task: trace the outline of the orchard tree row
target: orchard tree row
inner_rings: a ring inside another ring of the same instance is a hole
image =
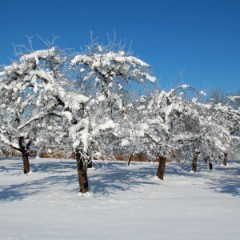
[[[129,163],[135,154],[145,153],[149,160],[159,160],[157,175],[161,180],[163,178],[165,163],[176,155],[178,159],[192,159],[192,171],[196,171],[198,156],[206,160],[212,169],[212,161],[227,161],[228,154],[239,154],[240,138],[240,115],[239,108],[233,108],[229,103],[239,100],[239,96],[231,96],[228,104],[217,104],[213,101],[208,103],[199,102],[198,97],[206,94],[185,84],[177,87],[167,92],[157,90],[156,79],[151,73],[151,69],[148,64],[121,49],[115,49],[113,45],[105,46],[93,43],[80,53],[73,54],[56,47],[25,53],[10,65],[1,67],[0,74],[0,145],[8,147],[20,152],[22,155],[24,170],[26,174],[30,171],[29,156],[31,148],[39,152],[44,146],[69,157],[73,152],[76,159],[80,191],[84,193],[88,191],[87,167],[91,165],[93,155],[104,156],[114,155],[116,151],[129,155]],[[141,95],[138,89],[143,88]],[[185,92],[190,92],[186,98]]]

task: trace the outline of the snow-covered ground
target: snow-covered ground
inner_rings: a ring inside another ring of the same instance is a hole
[[[212,172],[208,171],[206,166],[201,165],[198,174],[189,173],[190,164],[168,164],[166,168],[165,181],[160,181],[154,177],[158,165],[146,163],[134,163],[128,168],[125,162],[110,162],[94,161],[94,169],[88,171],[91,193],[84,195],[78,194],[78,184],[74,160],[43,159],[31,159],[32,173],[26,176],[22,173],[22,163],[20,159],[12,159],[0,158],[0,239],[4,240],[13,239],[37,239],[41,240],[46,239],[52,240],[75,239],[132,240],[137,239],[156,240],[160,239],[195,240],[201,239],[218,240],[240,240],[240,164],[235,162],[230,163],[228,167],[216,166]]]

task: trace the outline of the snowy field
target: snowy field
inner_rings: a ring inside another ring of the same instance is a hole
[[[0,240],[21,239],[25,240],[35,239],[44,240],[42,239],[55,240],[71,239],[136,240],[143,239],[150,240],[167,239],[188,240],[206,239],[213,240],[240,240],[240,163],[233,162],[229,163],[228,167],[216,166],[212,172],[207,170],[207,166],[201,165],[197,174],[189,172],[191,166],[186,164],[168,164],[166,168],[165,181],[160,181],[154,177],[157,168],[156,164],[134,162],[131,167],[127,167],[125,162],[110,162],[94,161],[94,168],[88,171],[91,193],[84,195],[78,194],[79,189],[77,179],[75,160],[40,159],[31,159],[32,173],[26,176],[22,172],[22,163],[20,159],[10,159],[0,158]]]

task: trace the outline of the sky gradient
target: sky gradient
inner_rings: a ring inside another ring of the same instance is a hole
[[[160,86],[167,89],[181,83],[186,83],[203,90],[218,88],[228,91],[240,90],[240,1],[236,0],[157,0],[123,0],[119,1],[101,0],[78,1],[74,0],[43,0],[39,1],[21,0],[0,0],[0,64],[9,64],[13,56],[13,44],[27,44],[26,36],[34,36],[33,43],[35,49],[42,48],[41,42],[36,35],[40,35],[44,39],[51,40],[53,35],[61,37],[55,42],[62,47],[79,50],[81,45],[89,43],[91,30],[95,37],[99,37],[99,42],[107,42],[107,34],[116,33],[118,40],[124,40],[131,45],[131,49],[136,56],[152,65],[154,74],[157,76]]]

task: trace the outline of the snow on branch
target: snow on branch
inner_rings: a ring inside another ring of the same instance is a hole
[[[200,91],[195,88],[190,86],[186,84],[183,84],[173,89],[169,92],[169,96],[171,96],[175,95],[177,91],[181,89],[188,90],[192,91],[198,94],[206,96],[206,93],[204,91]]]
[[[20,150],[20,148],[18,144],[12,142],[6,137],[2,134],[0,132],[0,140],[5,144],[11,147],[16,150]]]
[[[20,62],[31,61],[35,61],[37,65],[39,64],[39,60],[43,59],[44,60],[51,59],[51,58],[56,56],[55,48],[54,47],[46,50],[41,50],[35,51],[29,54],[24,55],[20,58]]]
[[[106,53],[95,53],[91,55],[81,54],[76,55],[71,61],[70,67],[73,67],[77,65],[82,65],[80,71],[83,72],[88,68],[97,73],[102,77],[106,79],[107,78],[115,77],[119,76],[127,80],[132,78],[136,79],[137,78],[139,82],[143,81],[143,78],[152,82],[155,82],[156,78],[148,73],[147,68],[148,70],[150,66],[148,64],[137,58],[132,56],[126,56],[124,51],[119,52],[115,52],[111,51]]]
[[[21,130],[22,129],[33,122],[41,119],[47,116],[54,115],[54,116],[63,117],[61,116],[63,115],[58,112],[54,111],[52,112],[40,113],[34,116],[24,123],[22,125],[18,126],[18,130]]]
[[[240,101],[240,96],[229,96],[228,98],[232,101],[234,102],[239,99]]]

